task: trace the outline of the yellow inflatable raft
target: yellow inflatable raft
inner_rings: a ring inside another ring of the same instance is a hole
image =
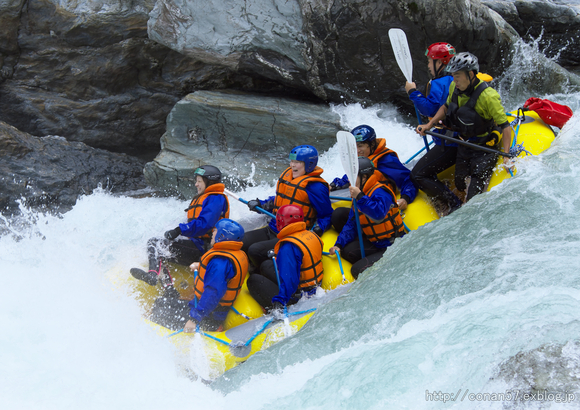
[[[224,330],[219,332],[201,332],[193,334],[176,332],[145,319],[160,335],[168,337],[178,350],[178,355],[187,362],[186,366],[197,375],[207,380],[214,379],[233,367],[246,360],[254,353],[268,347],[301,329],[319,306],[345,293],[354,279],[350,272],[352,264],[345,260],[340,260],[335,256],[323,255],[324,274],[321,289],[316,294],[308,298],[304,297],[296,304],[288,307],[287,317],[277,318],[265,314],[261,306],[250,296],[245,282],[224,323]],[[149,312],[154,302],[162,293],[161,285],[151,286],[130,277],[135,293],[145,312]],[[185,267],[172,265],[170,269],[176,289],[186,298],[190,298],[194,275]],[[338,234],[331,229],[322,236],[325,253],[335,242]]]
[[[177,348],[180,356],[187,362],[186,366],[203,379],[210,380],[215,378],[249,358],[253,354],[295,333],[303,327],[319,306],[332,300],[348,291],[354,279],[350,272],[351,264],[343,259],[342,268],[336,256],[323,255],[324,273],[322,288],[314,297],[303,298],[295,305],[289,307],[287,317],[280,318],[265,314],[263,309],[250,295],[245,283],[224,323],[224,330],[219,332],[202,332],[191,334],[173,331],[147,320],[150,325],[161,335],[169,338]],[[551,128],[543,122],[535,112],[525,112],[525,118],[517,117],[517,111],[510,114],[517,119],[513,122],[512,142],[517,133],[516,144],[523,144],[523,148],[531,154],[536,155],[547,149],[554,140],[555,135]],[[407,228],[412,231],[425,224],[439,218],[432,204],[421,190],[417,197],[404,213],[404,221]],[[160,287],[153,287],[130,277],[137,297],[146,312],[161,294]],[[176,289],[185,297],[190,296],[193,282],[193,275],[184,267],[172,266],[172,274]],[[499,158],[497,167],[489,183],[488,190],[510,176],[502,165],[502,158]],[[338,235],[334,230],[329,230],[323,235],[324,249],[326,253],[335,242]],[[439,175],[443,179],[453,180],[454,166]],[[334,201],[333,207],[345,206],[350,207],[350,201]],[[528,154],[521,152],[520,157]]]
[[[517,157],[522,158],[528,155],[538,155],[550,147],[556,136],[552,128],[548,125],[533,111],[527,111],[524,113],[516,111],[508,112],[508,118],[512,118],[511,146],[517,145],[521,145],[524,150]],[[488,191],[506,179],[511,177],[510,172],[506,170],[503,164],[503,157],[500,156],[497,161],[496,166],[487,186]],[[454,176],[455,166],[452,166],[438,175],[440,180],[448,181],[449,186],[454,190]],[[515,176],[517,169],[515,166],[512,172]],[[501,146],[501,142],[497,145]]]

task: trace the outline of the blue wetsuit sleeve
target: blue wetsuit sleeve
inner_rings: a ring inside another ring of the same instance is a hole
[[[303,255],[299,248],[294,244],[287,242],[283,242],[280,246],[276,257],[280,282],[279,293],[272,298],[272,302],[278,302],[286,305],[292,296],[297,291],[300,280],[300,267],[301,269]]]
[[[404,166],[397,157],[395,154],[390,154],[382,157],[379,161],[377,168],[386,176],[394,181],[400,192],[401,198],[404,198],[409,204],[416,198],[418,190],[411,179],[411,171]]]
[[[431,81],[430,91],[428,97],[416,90],[411,93],[409,97],[421,114],[427,117],[433,117],[437,112],[441,106],[445,104],[449,91],[449,84],[453,81],[451,76],[444,76]]]
[[[305,187],[308,195],[309,201],[316,210],[317,214],[317,223],[324,232],[331,226],[331,217],[333,210],[330,200],[330,194],[329,187],[325,184],[321,182],[312,182]]]
[[[179,227],[183,235],[190,238],[194,238],[202,236],[210,232],[227,208],[226,198],[222,195],[209,195],[203,202],[201,211],[198,217],[189,222],[180,224]]]
[[[273,209],[275,201],[275,196],[271,196],[264,200],[260,200],[261,206],[259,206],[263,209],[268,210]]]
[[[389,193],[382,189],[376,189],[370,197],[365,195],[360,198],[357,202],[358,210],[374,221],[380,221],[384,219],[389,211],[391,206],[395,204],[395,200]]]
[[[195,308],[195,300],[189,301],[190,311],[190,315],[192,319],[199,323],[202,319],[209,315],[219,304],[227,289],[227,282],[235,276],[236,272],[231,262],[228,258],[220,256],[215,256],[210,261],[207,266],[204,283],[204,291]]]
[[[342,177],[336,177],[332,182],[337,189],[341,189],[347,187],[350,183],[348,179],[348,177],[346,174]]]
[[[379,221],[384,219],[389,211],[392,205],[395,205],[395,199],[388,193],[381,189],[377,189],[372,195],[371,197],[365,195],[360,198],[357,202],[358,211],[363,213],[371,219],[374,220]],[[351,208],[347,222],[340,233],[334,245],[341,248],[341,249],[349,243],[358,239],[358,234],[356,224],[355,216],[353,208]]]

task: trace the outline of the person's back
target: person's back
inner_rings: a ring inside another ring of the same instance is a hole
[[[323,277],[322,253],[323,243],[317,235],[306,229],[302,209],[295,205],[284,205],[279,210],[276,217],[279,241],[275,245],[274,250],[276,261],[270,259],[261,263],[259,273],[251,274],[247,283],[249,292],[256,301],[266,308],[272,307],[276,308],[297,302],[303,293],[310,294],[316,291],[317,287],[321,285]]]
[[[457,144],[445,141],[431,134],[434,144],[420,159],[411,170],[411,177],[418,188],[422,190],[435,201],[436,208],[440,209],[440,214],[445,215],[454,211],[461,206],[461,201],[443,182],[438,179],[438,174],[455,164],[457,153]],[[449,93],[449,87],[453,80],[452,76],[446,71],[448,63],[456,53],[455,48],[447,43],[434,43],[429,46],[426,52],[428,69],[432,79],[429,84],[425,95],[417,91],[415,83],[406,83],[405,87],[411,100],[423,116],[431,118],[436,114],[440,107],[446,103]],[[432,132],[444,134],[447,130],[435,128]]]
[[[229,217],[229,202],[224,192],[225,187],[221,180],[222,175],[219,169],[210,165],[202,165],[195,170],[197,194],[192,200],[186,210],[187,222],[179,224],[176,228],[166,231],[163,238],[152,237],[147,244],[149,267],[148,272],[138,268],[132,268],[130,272],[132,276],[153,286],[162,278],[168,275],[168,270],[164,269],[163,262],[168,261],[187,266],[194,260],[199,259],[203,253],[208,250],[213,228],[220,219]]]
[[[363,239],[362,243],[359,241],[356,222],[356,216],[352,207],[348,211],[348,219],[342,227],[334,226],[340,232],[335,243],[329,250],[330,255],[339,252],[347,260],[352,263],[351,273],[356,278],[360,273],[380,259],[388,247],[393,243],[395,239],[405,234],[404,224],[397,205],[395,194],[388,185],[383,182],[380,172],[374,169],[374,164],[367,158],[359,156],[359,172],[355,186],[350,187],[351,196],[356,202]],[[361,246],[364,250],[365,258],[362,257]],[[334,212],[339,212],[345,210],[339,208]]]
[[[201,258],[199,262],[191,263],[190,268],[195,276],[191,296],[182,295],[172,286],[168,287],[162,296],[156,300],[152,310],[151,320],[174,330],[183,329],[187,332],[195,331],[198,326],[206,330],[218,330],[226,318],[228,312],[233,304],[241,289],[248,271],[248,260],[246,254],[241,250],[244,230],[240,224],[230,219],[224,218],[217,222],[212,234],[211,247]]]
[[[479,70],[478,58],[470,53],[466,52],[455,55],[448,65],[448,71],[452,74],[454,81],[450,86],[450,93],[446,103],[428,123],[417,127],[417,132],[423,135],[425,130],[445,119],[445,125],[452,130],[458,132],[461,139],[490,148],[495,148],[501,138],[503,144],[504,152],[509,152],[511,137],[511,128],[498,93],[477,77]],[[497,154],[459,144],[455,172],[455,185],[458,190],[466,193],[466,201],[483,191],[497,160]],[[512,167],[508,157],[504,157],[504,167]],[[467,176],[471,178],[468,191],[466,181]]]
[[[417,194],[417,189],[411,178],[411,171],[401,163],[397,154],[386,146],[386,140],[383,138],[377,138],[374,128],[367,125],[361,125],[352,129],[352,133],[355,137],[357,144],[357,149],[359,157],[365,157],[370,159],[373,163],[376,169],[381,172],[386,181],[394,192],[400,191],[400,197],[397,201],[398,206],[403,210],[406,209],[407,205],[413,202]]]
[[[328,183],[320,177],[323,171],[318,165],[318,151],[310,145],[301,145],[292,149],[289,155],[290,166],[282,172],[276,187],[276,195],[264,200],[259,199],[248,201],[248,206],[250,210],[258,212],[257,207],[270,211],[276,216],[279,209],[286,205],[296,205],[301,207],[304,214],[306,226],[320,236],[330,227],[333,209],[329,197],[330,193]],[[273,249],[278,240],[277,236],[278,231],[275,217],[270,220],[268,226],[248,232],[245,237],[243,249],[247,252],[254,269],[259,269],[262,262],[268,259],[267,252]]]

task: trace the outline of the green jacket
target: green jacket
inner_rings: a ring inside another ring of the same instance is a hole
[[[493,119],[495,123],[503,129],[509,124],[504,108],[501,102],[501,98],[496,90],[488,86],[482,93],[478,99],[475,106],[475,111],[482,117],[487,120]],[[469,96],[463,94],[459,94],[458,99],[458,103],[459,107],[465,105],[469,99]],[[452,95],[455,89],[455,83],[451,82],[449,90],[449,94],[447,99],[446,106],[448,107],[451,102]],[[475,87],[476,88],[484,82],[480,80]]]

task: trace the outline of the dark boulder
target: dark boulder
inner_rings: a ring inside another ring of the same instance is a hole
[[[94,189],[100,186],[113,192],[133,191],[146,188],[146,184],[142,173],[143,163],[137,159],[129,156],[92,148],[80,142],[68,142],[64,138],[52,136],[40,138],[24,133],[5,123],[0,122],[0,209],[12,212],[18,208],[17,200],[23,199],[26,206],[34,207],[47,206],[51,208],[58,207],[65,210],[75,204],[79,195],[92,193]]]
[[[538,39],[540,47],[547,57],[555,57],[556,62],[566,67],[576,67],[580,65],[580,0],[558,0],[554,1],[536,0],[486,0],[482,2],[498,13],[524,38]]]

